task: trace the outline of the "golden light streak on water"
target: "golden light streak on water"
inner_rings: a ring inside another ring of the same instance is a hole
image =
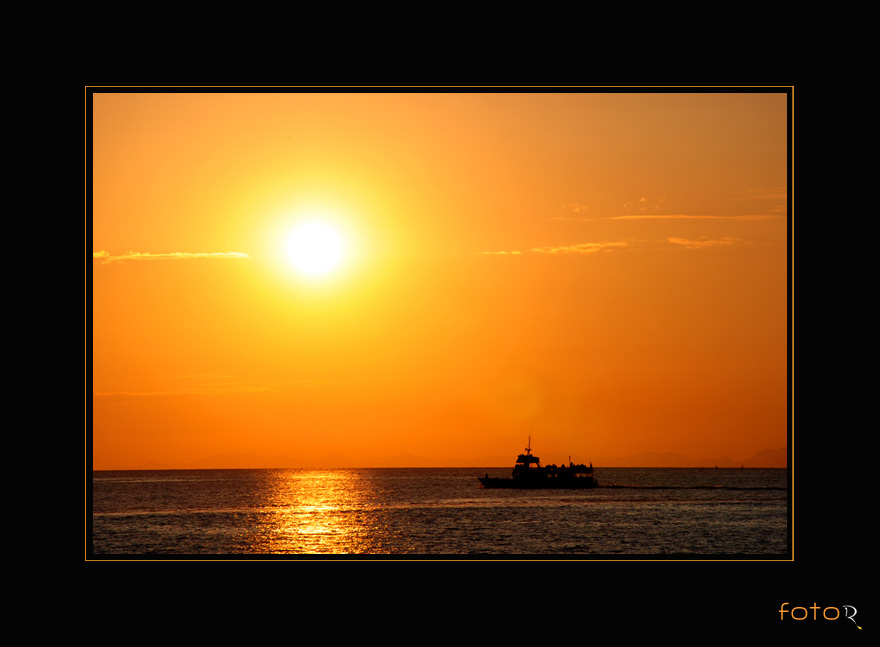
[[[270,526],[264,536],[268,539],[268,552],[282,554],[348,554],[369,552],[371,535],[357,511],[371,505],[373,489],[369,481],[353,470],[290,470],[277,473],[271,489],[270,504],[275,513],[266,517]]]

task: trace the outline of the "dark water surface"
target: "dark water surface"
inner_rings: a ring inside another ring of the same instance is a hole
[[[175,556],[348,555],[502,557],[537,556],[577,558],[681,556],[685,558],[786,558],[789,548],[787,470],[781,469],[596,468],[595,475],[602,487],[591,490],[511,490],[481,489],[476,478],[481,475],[509,476],[510,468],[373,468],[367,469],[318,469],[105,471],[93,472],[91,546],[93,557],[134,556]]]

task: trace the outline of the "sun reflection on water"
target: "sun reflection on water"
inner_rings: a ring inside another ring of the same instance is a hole
[[[297,469],[274,472],[267,494],[266,509],[272,512],[264,517],[267,526],[262,534],[263,551],[275,554],[359,554],[377,552],[381,549],[381,541],[375,527],[375,516],[363,514],[375,506],[376,494],[371,482],[356,470],[319,470]]]

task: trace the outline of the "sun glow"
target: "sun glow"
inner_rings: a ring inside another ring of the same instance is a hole
[[[326,273],[336,267],[342,259],[343,251],[343,245],[342,240],[336,231],[327,225],[319,222],[308,222],[297,227],[290,236],[287,242],[287,253],[294,266],[304,273],[313,275]]]
[[[510,462],[531,436],[545,464],[619,457],[623,468],[653,453],[768,461],[767,467],[788,467],[790,359],[790,151],[792,93],[773,90],[709,92],[655,89],[612,92],[489,92],[203,91],[88,87],[87,92],[88,246],[93,254],[88,279],[90,414],[86,451],[95,470],[208,467],[413,467],[412,455],[449,467]],[[298,510],[278,534],[296,545],[301,527]],[[339,538],[338,526],[314,526]]]

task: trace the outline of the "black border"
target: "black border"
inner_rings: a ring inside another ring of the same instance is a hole
[[[556,623],[539,627],[551,633],[557,627],[563,637],[572,625],[609,629],[624,639],[637,628],[660,630],[654,637],[748,635],[804,636],[821,631],[859,631],[846,623],[784,622],[777,611],[783,601],[795,606],[851,604],[860,609],[862,624],[869,624],[869,611],[858,579],[862,565],[835,559],[834,554],[858,554],[864,539],[854,545],[847,540],[864,512],[855,501],[844,502],[819,516],[813,502],[827,492],[811,477],[816,449],[808,434],[798,435],[797,454],[794,439],[794,317],[794,225],[793,86],[769,86],[522,87],[292,86],[267,87],[85,86],[86,150],[86,427],[85,437],[86,563],[91,582],[112,582],[136,576],[151,581],[196,577],[207,586],[199,586],[199,594],[212,598],[210,583],[241,581],[242,577],[265,583],[279,577],[301,579],[316,591],[350,587],[355,582],[383,580],[382,594],[391,608],[434,608],[429,617],[436,618],[445,607],[456,607],[461,617],[494,625],[496,640],[510,640],[511,622],[556,618]],[[592,91],[639,92],[670,91],[707,92],[786,92],[788,99],[789,166],[788,171],[788,321],[789,337],[788,360],[789,553],[781,559],[706,558],[626,557],[606,561],[592,556],[583,560],[544,558],[464,560],[460,558],[282,559],[202,559],[96,558],[90,554],[91,522],[92,422],[92,205],[92,96],[98,92],[363,91],[437,92],[442,91]],[[541,594],[536,582],[557,582],[555,595]],[[502,619],[481,617],[489,609],[506,609]],[[267,612],[286,608],[281,602],[266,602]],[[799,467],[796,498],[794,471]],[[368,598],[357,597],[366,607]]]

